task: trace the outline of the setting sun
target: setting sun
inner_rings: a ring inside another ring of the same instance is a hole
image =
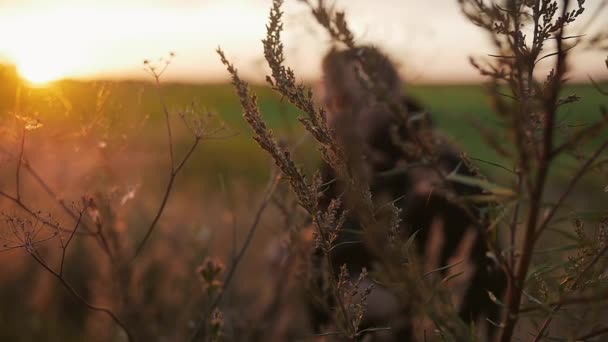
[[[41,85],[67,76],[71,76],[81,68],[85,59],[82,50],[87,49],[87,45],[82,42],[86,37],[87,32],[73,29],[79,26],[72,18],[79,18],[78,13],[65,9],[58,9],[51,11],[33,11],[29,14],[15,15],[12,22],[7,23],[8,27],[19,27],[19,34],[6,36],[4,52],[16,66],[20,75],[28,81],[36,85]]]
[[[243,69],[246,77],[263,80],[264,71],[260,64],[260,50],[259,41],[264,35],[269,1],[252,0],[195,1],[153,0],[107,0],[103,2],[66,0],[12,0],[0,3],[0,32],[6,33],[0,41],[0,62],[16,65],[22,77],[37,85],[64,78],[79,79],[140,79],[149,76],[142,71],[142,60],[162,56],[174,50],[178,58],[165,77],[172,80],[197,82],[225,80],[225,70],[218,61],[215,50],[219,45],[230,55],[239,55],[240,63],[256,67]],[[380,1],[371,12],[368,0],[342,0],[335,3],[349,6],[348,16],[355,35],[360,43],[376,42],[407,66],[408,76],[419,81],[466,81],[480,78],[476,70],[469,65],[468,58],[478,52],[483,54],[493,50],[479,29],[469,24],[461,14],[456,1],[449,0],[404,2],[399,0]],[[307,6],[289,1],[285,7],[285,37],[286,57],[290,65],[300,65],[300,78],[311,79],[318,77],[320,57],[328,46],[324,32],[310,23]],[[595,74],[602,65],[599,54],[581,56],[577,63],[573,63],[573,79],[586,80],[586,74]],[[415,13],[433,13],[433,20],[423,19]]]
[[[64,75],[63,71],[56,67],[54,67],[45,63],[36,61],[25,61],[17,65],[17,69],[20,75],[28,81],[36,85],[42,85],[55,80],[62,78]]]
[[[380,342],[565,340],[608,342],[608,151],[608,0],[0,0],[0,341],[94,342],[193,341],[217,342],[302,340]]]

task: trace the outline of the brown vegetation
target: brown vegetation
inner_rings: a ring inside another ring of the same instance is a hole
[[[145,143],[156,136],[143,134],[140,119],[131,119],[130,141],[94,131],[104,121],[105,94],[98,94],[90,121],[77,129],[44,122],[28,107],[27,94],[18,94],[11,117],[1,117],[5,136],[0,139],[0,160],[2,164],[0,245],[7,271],[0,273],[3,300],[15,307],[13,320],[0,315],[3,328],[14,324],[14,331],[0,332],[5,339],[41,338],[20,328],[65,322],[58,339],[151,341],[156,340],[291,340],[313,338],[334,340],[498,340],[531,339],[600,340],[608,331],[601,317],[606,311],[607,286],[608,212],[565,206],[570,195],[586,175],[605,181],[608,111],[601,107],[596,121],[571,128],[561,116],[560,109],[582,99],[575,95],[563,96],[571,51],[578,46],[588,49],[605,47],[607,34],[575,35],[568,32],[570,25],[583,17],[585,1],[459,0],[463,13],[472,23],[489,32],[497,53],[471,62],[488,80],[488,92],[500,129],[476,124],[502,163],[471,159],[435,129],[432,118],[407,93],[389,58],[374,47],[361,46],[349,28],[346,15],[320,1],[304,0],[317,22],[324,28],[335,46],[324,61],[325,95],[320,106],[311,89],[297,80],[295,71],[285,65],[282,41],[282,0],[273,0],[263,46],[270,73],[266,83],[303,115],[298,119],[319,150],[323,166],[311,175],[296,162],[294,139],[280,139],[269,129],[254,93],[222,50],[217,51],[230,76],[254,140],[274,162],[264,191],[231,184],[228,192],[206,196],[178,182],[202,143],[235,135],[216,115],[193,105],[174,114],[165,101],[161,79],[174,54],[156,64],[146,60],[143,67],[153,77],[162,111],[166,151],[145,154]],[[211,242],[207,230],[194,228],[205,214],[212,218],[205,223],[226,229]],[[505,170],[509,176],[492,181],[479,169],[480,162]],[[549,75],[540,75],[537,68],[540,61],[554,64]],[[566,183],[552,179],[553,171],[571,172]],[[539,247],[546,240],[564,245],[547,252]],[[575,161],[573,171],[559,165],[563,160]],[[56,295],[51,284],[57,284],[68,296]],[[166,158],[161,172],[151,166]],[[246,255],[252,250],[258,250],[250,261]],[[265,223],[275,231],[259,229]]]

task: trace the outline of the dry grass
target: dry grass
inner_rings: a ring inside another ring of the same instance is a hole
[[[499,320],[467,320],[458,315],[453,285],[464,273],[457,262],[428,267],[428,255],[420,255],[418,230],[425,229],[435,236],[433,226],[406,232],[399,200],[383,198],[373,190],[368,162],[353,157],[359,151],[341,137],[327,118],[332,112],[318,104],[310,87],[301,83],[293,70],[285,65],[282,42],[282,0],[273,0],[263,46],[269,69],[268,85],[298,112],[301,126],[285,138],[271,130],[257,96],[220,48],[218,53],[230,76],[252,137],[269,158],[266,188],[219,177],[220,191],[198,186],[201,175],[192,175],[189,162],[209,163],[198,147],[244,135],[196,103],[175,112],[167,102],[161,75],[170,69],[173,53],[156,65],[148,61],[143,64],[152,77],[163,125],[150,125],[145,117],[119,119],[106,111],[108,92],[100,91],[79,123],[71,117],[44,121],[24,89],[8,115],[0,116],[3,134],[0,140],[0,214],[0,248],[5,269],[0,274],[3,307],[13,311],[0,315],[0,339],[9,340],[191,341],[324,339],[329,340],[390,340],[403,324],[421,328],[413,335],[420,340],[485,340],[484,330],[495,330],[497,341],[521,339],[601,340],[608,332],[601,318],[606,309],[607,287],[608,212],[601,208],[591,212],[566,201],[583,179],[594,179],[593,186],[605,181],[608,113],[604,106],[593,121],[573,128],[561,123],[558,111],[584,99],[573,96],[562,97],[572,49],[603,47],[606,34],[584,36],[569,32],[570,23],[584,19],[584,2],[459,0],[466,18],[490,34],[497,52],[485,59],[472,59],[472,64],[488,77],[488,92],[497,125],[476,125],[499,163],[459,156],[465,173],[446,169],[441,160],[444,144],[436,139],[435,131],[412,123],[415,116],[393,93],[380,72],[380,63],[349,29],[347,16],[322,1],[304,1],[334,44],[356,56],[356,81],[367,101],[390,111],[394,129],[389,132],[406,168],[422,168],[422,179],[433,178],[432,194],[464,213],[483,239],[483,250],[494,256],[507,280],[505,296],[487,291],[488,298],[502,311]],[[340,247],[354,217],[361,231],[360,243],[373,255],[373,268],[335,267],[335,250]],[[329,180],[297,158],[301,141],[293,133],[307,135],[336,179]],[[403,310],[383,321],[368,323],[375,291],[386,291]],[[509,174],[494,180],[483,174],[489,163]],[[537,62],[547,59],[555,66],[549,75],[538,74]],[[333,181],[343,186],[341,196],[328,198],[326,190]],[[311,311],[319,308],[328,315],[320,327]],[[473,195],[457,191],[463,185],[481,190]],[[486,284],[468,284],[486,297]],[[552,179],[558,167],[565,182]],[[565,159],[572,168],[567,170],[558,164]],[[236,153],[223,158],[241,158]]]

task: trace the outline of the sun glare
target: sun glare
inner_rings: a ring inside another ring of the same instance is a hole
[[[44,85],[48,83],[59,79],[64,76],[63,72],[58,68],[52,66],[42,62],[30,61],[25,62],[19,62],[17,68],[19,74],[28,81],[35,85]]]
[[[69,75],[78,65],[78,42],[73,39],[80,32],[71,28],[70,13],[57,10],[47,13],[33,12],[28,14],[14,15],[13,20],[21,19],[18,23],[13,21],[12,25],[19,28],[18,34],[8,36],[3,43],[5,53],[16,66],[19,75],[34,85],[42,86],[49,82],[54,81]]]
[[[175,6],[143,7],[127,4],[119,6],[116,2],[106,6],[68,6],[60,0],[55,0],[61,4],[56,6],[33,8],[19,8],[10,13],[0,13],[0,32],[17,30],[17,34],[8,35],[0,40],[0,56],[15,64],[21,76],[33,85],[43,86],[49,82],[64,78],[87,78],[120,74],[120,70],[138,76],[146,76],[141,70],[142,59],[163,55],[168,51],[175,51],[181,56],[190,56],[190,65],[202,60],[200,55],[212,57],[208,65],[215,65],[216,59],[214,48],[220,44],[227,47],[238,46],[244,40],[242,26],[248,27],[248,33],[255,32],[257,36],[262,36],[266,12],[265,8],[254,5],[222,3],[205,5],[194,8]],[[217,74],[225,75],[223,70],[216,66]],[[230,25],[227,17],[241,25]],[[181,71],[181,75],[191,75],[189,71]],[[209,32],[218,32],[223,35],[209,35]],[[249,41],[257,41],[253,36]],[[182,60],[183,65],[189,65]]]
[[[0,32],[5,33],[0,40],[0,63],[16,64],[21,76],[37,86],[60,79],[129,78],[148,77],[141,69],[141,60],[165,55],[169,51],[175,51],[179,58],[166,77],[190,81],[225,79],[226,74],[214,51],[218,45],[240,59],[239,64],[251,66],[242,71],[250,77],[263,76],[264,70],[259,68],[260,50],[259,39],[264,36],[269,1],[250,0],[196,1],[156,0],[146,2],[142,0],[109,0],[101,1],[65,0],[0,0]],[[397,58],[405,58],[406,64],[417,72],[414,77],[422,81],[449,81],[479,79],[478,72],[468,64],[468,56],[493,48],[483,37],[481,32],[459,15],[458,5],[449,1],[410,1],[408,5],[396,5],[400,0],[385,0],[371,11],[367,0],[344,0],[340,6],[352,3],[351,26],[361,41],[377,43]],[[325,51],[324,31],[317,27],[304,6],[292,5],[292,12],[287,6],[285,40],[287,53],[295,58],[302,78],[318,77],[319,58]],[[574,79],[586,80],[585,75],[597,73],[605,57],[595,52],[583,61],[576,56]],[[415,16],[416,11],[435,13],[434,20],[423,20]],[[427,68],[430,57],[434,68]],[[405,19],[403,13],[411,13]],[[462,39],[453,39],[455,34]]]

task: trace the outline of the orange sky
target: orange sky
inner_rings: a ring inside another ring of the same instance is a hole
[[[75,0],[0,0],[0,58],[16,64],[21,73],[29,79],[42,81],[65,77],[74,78],[146,78],[141,61],[167,55],[169,51],[175,51],[176,57],[165,78],[172,80],[203,82],[225,80],[225,73],[214,51],[219,44],[246,76],[258,80],[266,73],[260,41],[263,37],[270,0],[107,0],[103,1]],[[476,71],[469,66],[467,58],[471,55],[483,55],[492,51],[483,33],[463,18],[455,0],[337,0],[338,7],[347,5],[347,15],[359,41],[371,42],[385,48],[400,65],[403,73],[409,80],[419,82],[454,82],[480,79]],[[288,62],[302,78],[317,77],[320,57],[327,47],[327,37],[314,23],[306,8],[294,0],[285,0],[285,42]],[[579,53],[574,64],[578,66],[571,75],[576,79],[586,79],[587,73],[603,79],[605,53]],[[605,0],[587,0],[587,17]],[[595,27],[608,24],[608,15],[602,15]]]

